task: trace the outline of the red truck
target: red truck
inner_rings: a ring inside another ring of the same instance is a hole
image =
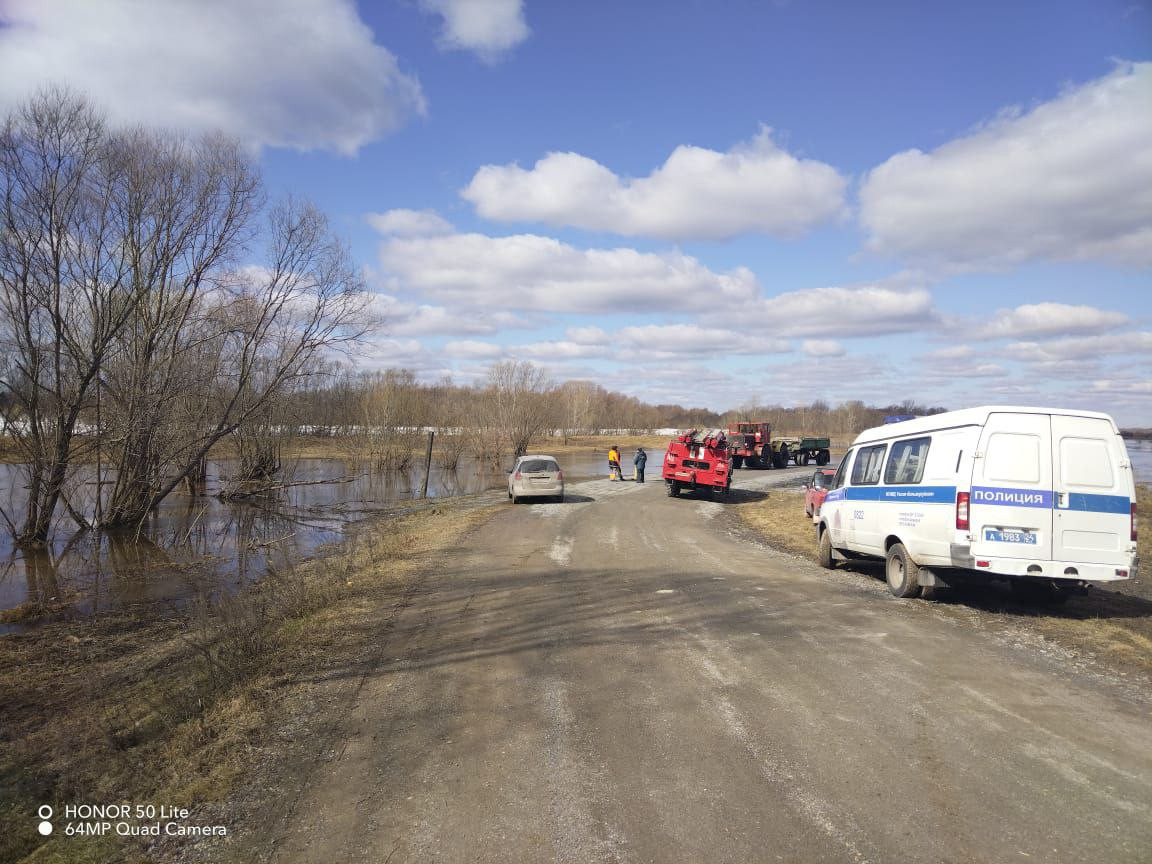
[[[830,462],[830,439],[825,437],[772,437],[770,421],[760,420],[730,424],[727,432],[728,448],[733,468],[785,468],[791,460],[796,466],[807,466],[811,461],[821,466],[826,465]]]
[[[731,466],[725,433],[721,430],[705,431],[691,430],[674,438],[668,446],[663,463],[662,476],[667,485],[667,495],[678,498],[682,490],[702,490],[710,494],[716,493],[727,494],[731,483]]]

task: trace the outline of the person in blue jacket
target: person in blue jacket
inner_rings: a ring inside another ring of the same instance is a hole
[[[643,447],[638,447],[634,459],[636,482],[640,483],[644,483],[645,468],[647,459],[647,455]]]

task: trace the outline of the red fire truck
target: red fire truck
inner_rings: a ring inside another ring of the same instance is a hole
[[[674,438],[668,446],[663,464],[662,476],[666,483],[668,496],[678,497],[682,490],[703,490],[710,494],[714,493],[727,494],[731,483],[731,470],[725,433],[721,430],[704,431],[691,430]]]

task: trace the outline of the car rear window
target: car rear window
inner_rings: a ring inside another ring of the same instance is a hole
[[[527,473],[538,472],[556,472],[560,469],[558,465],[554,460],[540,459],[531,459],[521,463],[519,471]]]

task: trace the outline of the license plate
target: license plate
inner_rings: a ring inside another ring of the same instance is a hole
[[[986,529],[984,534],[985,540],[993,542],[1018,543],[1037,545],[1038,541],[1036,533],[1021,531],[1009,531]]]

